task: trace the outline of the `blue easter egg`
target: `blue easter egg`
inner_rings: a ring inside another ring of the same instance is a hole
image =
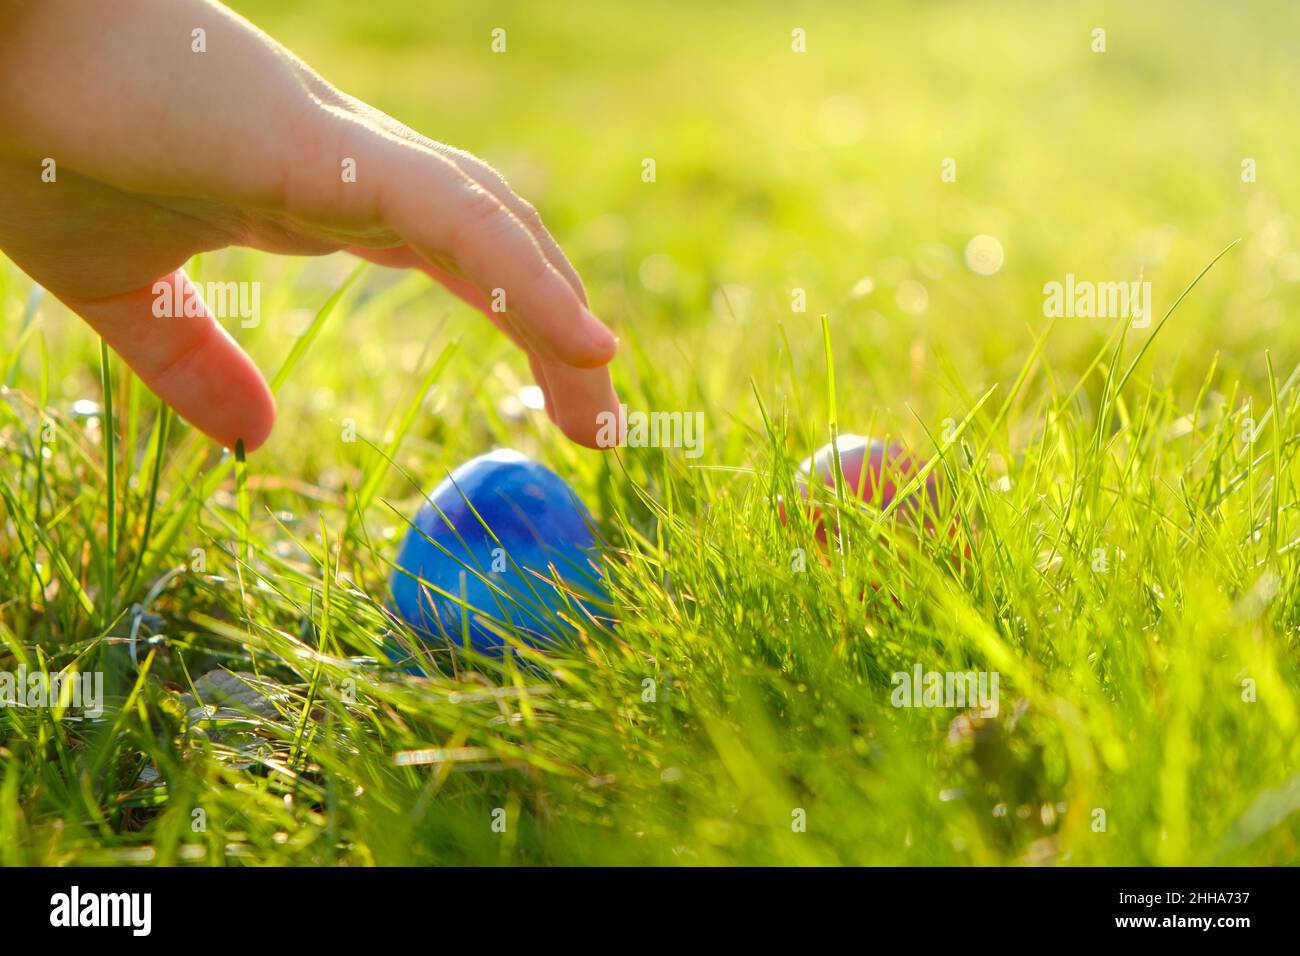
[[[593,550],[596,544],[588,511],[560,475],[516,452],[500,449],[477,457],[456,468],[428,497],[402,541],[391,583],[392,605],[397,614],[423,638],[437,644],[463,645],[466,628],[471,646],[484,653],[499,652],[507,642],[487,624],[515,633],[524,642],[537,648],[560,643],[573,631],[555,612],[582,615],[574,601],[598,613],[583,597],[608,601]],[[571,594],[561,593],[552,582],[557,575]]]

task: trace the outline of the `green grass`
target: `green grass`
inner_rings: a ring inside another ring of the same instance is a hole
[[[615,377],[631,408],[704,411],[705,456],[643,448],[602,455],[573,447],[516,399],[526,366],[497,335],[424,279],[329,260],[290,260],[231,250],[193,263],[196,279],[262,281],[262,326],[233,330],[275,383],[281,418],[269,445],[239,462],[167,415],[95,338],[6,262],[0,276],[0,670],[102,671],[110,704],[98,720],[55,709],[0,708],[0,864],[229,863],[1290,864],[1300,851],[1300,706],[1297,451],[1300,446],[1300,225],[1291,106],[1300,71],[1289,45],[1298,14],[1290,5],[1110,4],[1082,10],[1016,3],[841,6],[438,4],[234,3],[344,87],[434,136],[486,155],[538,204],[624,342]],[[423,678],[384,665],[386,579],[408,516],[451,467],[498,444],[518,448],[561,472],[598,517],[617,627],[604,632],[578,616],[573,647],[500,662],[432,647]],[[932,461],[942,486],[934,536],[826,491],[844,548],[821,550],[808,521],[779,522],[775,497],[832,430],[895,437]],[[1137,331],[1118,323],[1042,317],[1043,285],[1068,273],[1098,280],[1151,279],[1159,324]],[[923,668],[999,672],[999,717],[891,707],[891,673]],[[258,675],[269,696],[196,720],[195,683],[208,705],[217,668]],[[962,261],[967,241],[996,235],[1007,257],[996,276],[975,275]],[[509,53],[488,52],[492,27],[508,28]],[[809,53],[788,52],[792,27],[808,29]],[[1087,47],[1096,26],[1109,31],[1105,55]],[[1241,182],[1241,158],[1256,158],[1259,181]],[[942,158],[957,159],[957,183],[940,181]],[[807,290],[807,312],[791,312],[791,289]],[[657,182],[640,181],[644,157],[657,160]]]

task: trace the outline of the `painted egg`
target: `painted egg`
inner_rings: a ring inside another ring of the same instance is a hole
[[[599,566],[591,515],[564,480],[550,469],[512,450],[498,450],[475,458],[455,469],[427,498],[401,544],[390,586],[392,609],[421,637],[432,644],[462,646],[467,642],[479,652],[498,653],[508,643],[500,632],[509,632],[533,647],[553,646],[573,636],[573,627],[558,617],[561,612],[574,621],[602,613],[596,605],[608,601]]]
[[[839,452],[840,474],[846,496],[868,503],[882,510],[890,506],[898,495],[915,477],[923,465],[901,446],[852,434],[839,435],[834,447],[829,442],[802,462],[796,482],[800,495],[806,500],[809,494],[807,479],[815,476],[831,489],[835,488],[835,449]],[[926,526],[930,528],[938,503],[938,471],[933,469],[925,480],[925,493],[929,498],[929,507],[924,507],[920,488],[896,507],[901,516],[914,521],[923,515]],[[816,522],[818,538],[825,540],[825,532],[818,507],[806,505],[810,519]],[[778,500],[781,521],[786,521],[785,500]]]

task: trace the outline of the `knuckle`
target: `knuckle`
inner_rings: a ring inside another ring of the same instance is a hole
[[[451,251],[460,256],[477,244],[476,240],[484,233],[500,230],[508,220],[505,211],[496,198],[477,184],[467,183],[457,187],[456,195],[450,207],[447,240]]]
[[[503,212],[502,206],[492,194],[477,184],[466,184],[460,188],[458,203],[458,218],[475,225],[489,226],[498,221]]]
[[[533,204],[525,200],[519,199],[516,211],[517,217],[525,227],[534,232],[540,232],[545,230],[541,215]]]
[[[535,249],[535,255],[530,256],[526,269],[527,274],[526,281],[531,285],[540,284],[550,276],[553,268],[539,249]]]

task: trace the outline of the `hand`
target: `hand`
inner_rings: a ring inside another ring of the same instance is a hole
[[[550,416],[571,439],[595,447],[597,413],[618,408],[606,365],[616,352],[617,339],[588,309],[581,281],[537,214],[491,167],[469,154],[432,141],[332,87],[288,51],[236,14],[209,0],[0,0],[0,247],[28,274],[94,327],[152,390],[195,426],[229,447],[241,438],[250,450],[265,441],[274,420],[274,401],[257,367],[211,316],[156,318],[154,284],[167,280],[178,302],[195,293],[179,267],[196,253],[236,245],[283,253],[316,255],[343,249],[381,265],[422,270],[483,312],[527,354]],[[503,290],[507,312],[492,311],[493,290]],[[54,159],[55,181],[42,181],[45,159]],[[196,29],[204,30],[205,53],[194,51]],[[355,162],[355,181],[347,181],[345,161]]]

